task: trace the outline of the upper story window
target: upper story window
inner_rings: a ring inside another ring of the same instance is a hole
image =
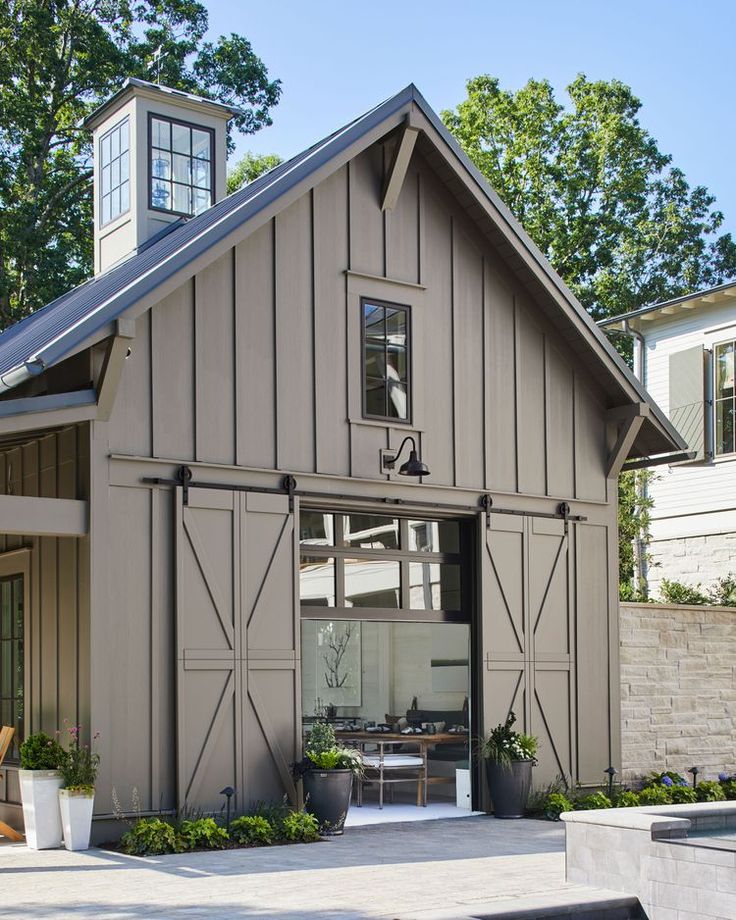
[[[716,345],[714,349],[714,361],[715,379],[714,383],[715,435],[715,455],[721,455],[736,452],[735,435],[736,403],[736,391],[734,385],[734,356],[736,349],[736,342],[732,340]]]
[[[160,116],[150,116],[150,208],[189,216],[199,214],[213,203],[213,177],[212,173],[214,134],[211,130]]]
[[[100,226],[104,226],[129,210],[130,204],[129,159],[129,122],[127,117],[100,138],[100,166],[101,170],[100,185]]]
[[[362,307],[363,341],[363,415],[367,418],[406,422],[410,420],[411,404],[410,381],[410,307],[364,298],[361,302]]]

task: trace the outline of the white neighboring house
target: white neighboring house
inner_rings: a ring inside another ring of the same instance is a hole
[[[736,396],[734,385],[734,355],[736,351],[736,281],[601,321],[603,329],[628,333],[634,340],[634,372],[687,441],[695,456],[693,460],[659,468],[649,490],[653,498],[650,553],[654,564],[644,573],[651,597],[657,598],[662,578],[709,587],[718,578],[736,570]]]

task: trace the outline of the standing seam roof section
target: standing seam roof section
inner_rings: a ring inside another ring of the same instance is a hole
[[[362,133],[411,102],[411,87],[255,180],[201,214],[187,221],[159,240],[32,314],[0,335],[0,379],[38,359],[46,366],[59,360],[81,343],[209,246],[226,236],[237,226],[279,197],[290,187],[355,140],[356,130],[360,127]]]

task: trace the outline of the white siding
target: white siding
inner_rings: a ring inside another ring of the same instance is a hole
[[[728,509],[736,508],[736,455],[702,464],[656,468],[657,477],[651,488],[654,504],[652,515],[652,535],[655,540],[695,534],[723,532],[724,518],[720,515]],[[666,413],[669,409],[669,355],[700,344],[709,349],[717,342],[736,336],[736,297],[728,302],[710,306],[700,305],[688,313],[671,318],[658,319],[643,325],[646,347],[644,381],[648,391]],[[693,516],[705,515],[701,522],[694,521]]]

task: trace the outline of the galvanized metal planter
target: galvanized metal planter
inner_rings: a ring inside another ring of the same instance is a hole
[[[305,808],[318,819],[321,833],[326,836],[342,835],[346,817],[349,809],[352,791],[353,771],[346,769],[334,769],[332,770],[308,770],[303,777],[303,787],[305,799]]]
[[[496,818],[511,819],[524,817],[526,806],[531,788],[532,771],[535,761],[531,760],[512,761],[509,767],[490,760],[486,760],[486,774],[493,811]]]

